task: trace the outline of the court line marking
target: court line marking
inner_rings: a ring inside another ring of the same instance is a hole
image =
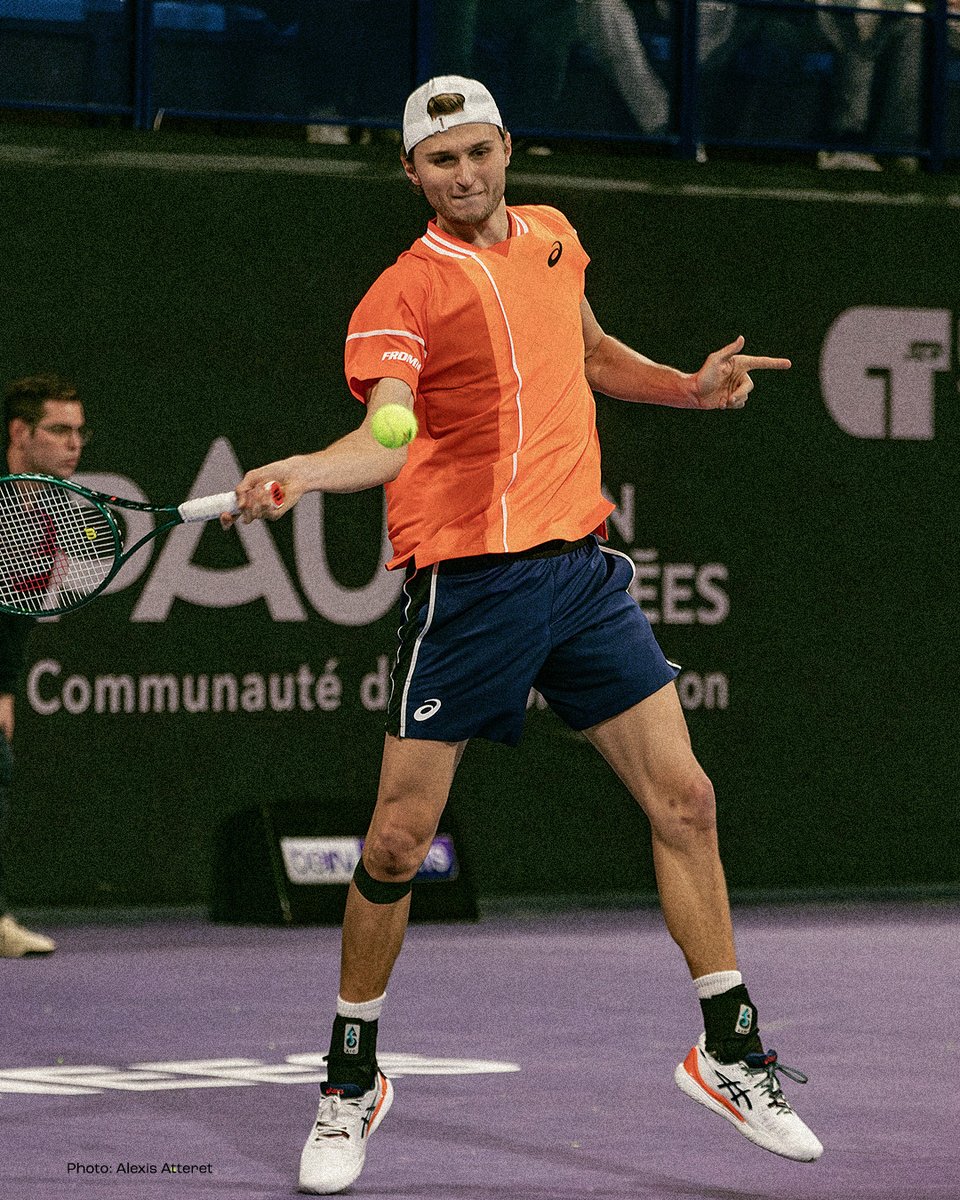
[[[152,170],[179,172],[276,173],[307,176],[352,177],[369,171],[368,164],[358,160],[332,160],[263,155],[229,155],[165,152],[118,151],[74,153],[59,147],[32,147],[0,143],[0,162],[9,165],[45,166],[78,169],[90,168],[97,169]]]
[[[161,1062],[139,1062],[122,1067],[93,1064],[58,1064],[54,1066],[15,1067],[0,1069],[0,1095],[94,1095],[108,1091],[143,1092],[253,1086],[267,1084],[301,1084],[322,1082],[326,1077],[325,1055],[317,1053],[288,1054],[283,1063],[269,1063],[253,1058],[225,1058]],[[460,1076],[519,1072],[520,1065],[509,1061],[436,1057],[412,1053],[386,1052],[377,1056],[382,1068],[394,1078],[409,1075]]]
[[[380,181],[395,178],[400,181],[399,172],[359,160],[244,154],[235,155],[166,151],[116,151],[72,152],[60,147],[42,147],[0,143],[0,163],[8,165],[40,166],[79,169],[151,170],[174,172],[209,172],[277,174]],[[515,184],[553,189],[697,198],[774,201],[909,208],[960,208],[960,192],[932,196],[919,192],[887,192],[875,190],[844,191],[812,187],[757,187],[704,183],[661,184],[649,181],[600,176],[540,173],[512,171],[509,178]]]

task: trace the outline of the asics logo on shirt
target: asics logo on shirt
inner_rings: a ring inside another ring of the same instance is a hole
[[[425,721],[434,716],[441,706],[442,702],[438,699],[430,699],[416,709],[413,715],[414,719],[419,722]]]
[[[563,247],[561,241],[555,241],[547,261],[548,268],[551,268],[555,266],[559,260],[563,251]]]
[[[381,361],[397,361],[407,363],[412,366],[419,372],[422,368],[422,362],[412,354],[408,352],[393,350],[382,353]]]

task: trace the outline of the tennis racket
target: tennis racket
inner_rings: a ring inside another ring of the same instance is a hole
[[[68,613],[90,602],[105,589],[126,561],[147,543],[182,523],[214,520],[223,512],[236,514],[239,510],[235,491],[191,499],[177,506],[157,506],[99,493],[58,477],[33,474],[0,476],[0,612],[34,616]],[[112,509],[137,510],[167,518],[125,550],[122,531]],[[283,502],[283,490],[278,483],[267,483],[272,501],[279,508]]]

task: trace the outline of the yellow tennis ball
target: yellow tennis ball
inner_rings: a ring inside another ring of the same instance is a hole
[[[412,411],[399,404],[386,404],[375,413],[371,423],[371,431],[375,439],[383,446],[389,448],[398,448],[408,443],[416,436],[418,428],[416,419]]]

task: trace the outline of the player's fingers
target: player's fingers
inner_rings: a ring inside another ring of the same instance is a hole
[[[285,491],[282,485],[272,478],[266,480],[259,484],[253,489],[250,509],[251,519],[261,519],[271,521],[279,519],[283,514],[283,508],[285,500]]]
[[[791,360],[784,358],[757,356],[741,356],[739,365],[746,371],[757,369],[766,369],[783,370],[790,369],[792,365]]]
[[[236,490],[239,513],[233,516],[231,525],[239,518],[245,524],[249,524],[258,519],[276,519],[281,516],[285,499],[285,491],[282,485],[272,478],[262,480],[258,474],[246,476]],[[224,528],[230,527],[225,524]]]
[[[231,517],[231,524],[242,523],[249,524],[263,514],[259,510],[257,494],[246,487],[240,486],[237,490],[237,496],[238,512]]]
[[[753,389],[754,383],[747,375],[733,392],[730,398],[729,407],[741,408],[745,406],[749,394]]]
[[[723,362],[727,362],[741,351],[745,343],[744,337],[741,334],[736,340],[715,353],[714,357]]]

